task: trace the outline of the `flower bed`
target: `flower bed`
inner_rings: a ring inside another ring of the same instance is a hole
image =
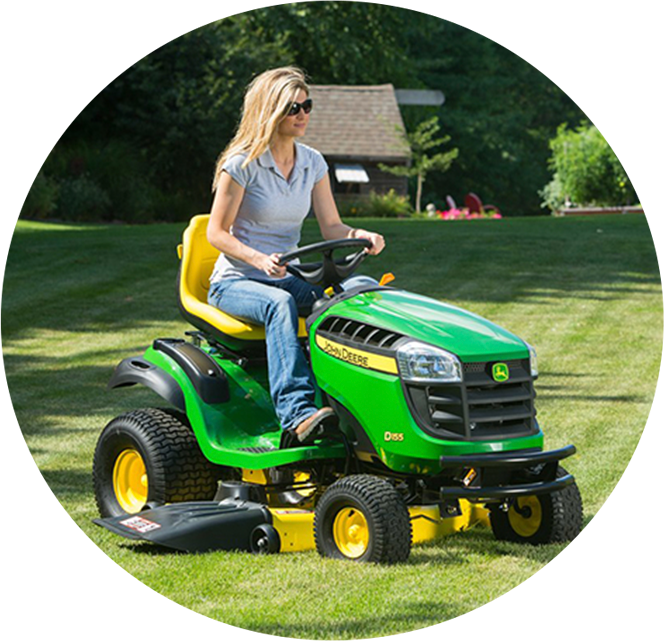
[[[451,220],[463,220],[486,219],[499,219],[503,217],[498,211],[492,210],[485,210],[481,212],[470,212],[470,210],[466,208],[453,208],[444,211],[436,210],[435,215],[442,220],[448,221]]]

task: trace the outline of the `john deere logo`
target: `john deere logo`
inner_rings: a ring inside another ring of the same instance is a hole
[[[509,369],[506,363],[495,363],[492,368],[492,373],[493,379],[497,382],[506,382],[509,378]]]

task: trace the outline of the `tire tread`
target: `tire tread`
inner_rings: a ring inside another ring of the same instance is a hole
[[[410,553],[412,541],[412,531],[409,512],[400,494],[388,481],[371,475],[351,475],[341,479],[329,487],[317,505],[314,518],[314,536],[318,552],[323,556],[340,556],[331,553],[325,538],[324,531],[328,508],[340,498],[350,495],[356,498],[367,510],[376,524],[373,541],[371,557],[363,560],[374,562],[390,564],[406,561]]]
[[[212,499],[216,491],[217,481],[215,466],[205,458],[184,414],[172,409],[145,408],[131,411],[117,417],[109,422],[99,439],[93,463],[93,474],[96,502],[102,516],[110,516],[108,504],[108,464],[105,443],[122,433],[128,433],[138,440],[151,462],[150,466],[152,473],[149,480],[148,502],[158,504]]]

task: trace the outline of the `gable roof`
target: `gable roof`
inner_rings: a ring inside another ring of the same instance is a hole
[[[360,160],[408,161],[408,145],[397,132],[396,127],[404,127],[392,84],[366,86],[314,85],[310,87],[314,107],[306,134],[301,141],[316,149],[326,156],[348,157]]]

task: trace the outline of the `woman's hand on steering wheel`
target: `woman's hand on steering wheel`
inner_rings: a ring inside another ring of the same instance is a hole
[[[255,266],[266,274],[269,278],[282,278],[286,276],[287,272],[285,266],[279,264],[280,256],[279,254],[274,253],[270,255],[261,254],[255,262]]]
[[[354,229],[352,233],[352,238],[362,238],[371,241],[371,247],[365,250],[369,255],[377,255],[385,248],[385,241],[383,236],[377,233],[368,231],[363,229]]]

